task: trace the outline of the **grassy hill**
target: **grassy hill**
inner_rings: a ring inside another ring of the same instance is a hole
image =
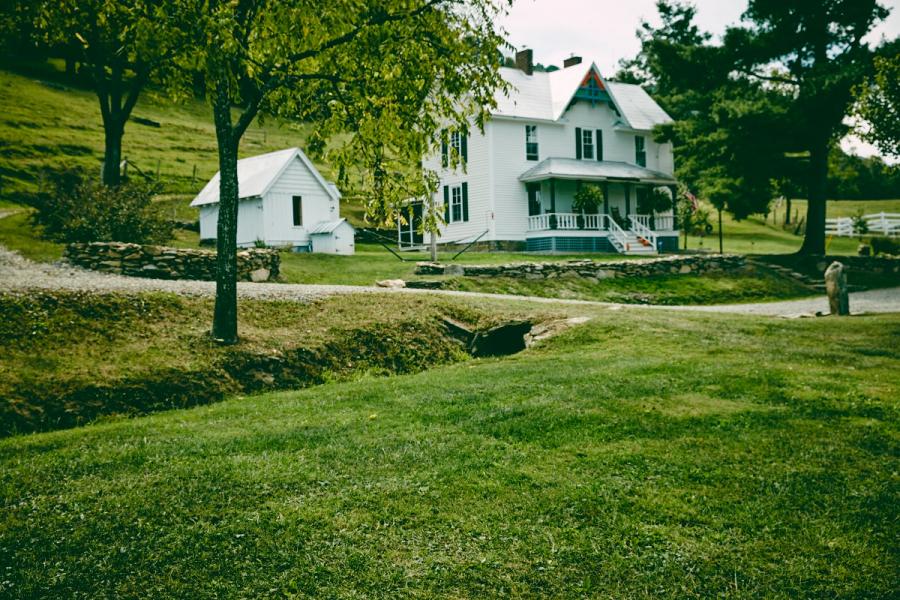
[[[895,597],[898,550],[898,352],[900,317],[890,316],[792,321],[631,310],[578,309],[594,320],[516,357],[465,361],[413,375],[379,379],[368,375],[302,390],[235,398],[219,404],[62,431],[0,439],[0,591],[3,597],[454,597],[594,597],[627,598],[676,597]],[[261,312],[254,319],[254,338],[291,337],[290,326]],[[180,347],[194,343],[176,319],[168,335]],[[326,321],[334,315],[368,299],[351,298],[324,311]],[[59,361],[51,343],[41,358]],[[103,341],[103,318],[91,338]],[[64,331],[65,319],[48,323]],[[543,308],[565,313],[574,307]]]

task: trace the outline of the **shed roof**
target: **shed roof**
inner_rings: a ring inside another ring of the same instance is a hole
[[[656,125],[671,122],[671,117],[638,85],[603,81],[596,64],[578,65],[551,72],[535,72],[528,76],[522,70],[511,68],[500,68],[501,76],[512,86],[508,93],[497,93],[497,108],[492,112],[496,116],[527,119],[557,121],[564,115],[581,84],[592,70],[596,72],[620,113],[626,126],[638,130],[650,130]]]
[[[533,182],[551,179],[568,179],[590,181],[602,181],[613,180],[636,181],[660,184],[673,184],[677,181],[670,175],[628,163],[611,161],[591,161],[563,158],[547,158],[521,175],[519,179],[524,182]]]
[[[344,223],[345,223],[352,228],[354,227],[344,218],[331,221],[322,221],[313,226],[309,231],[310,235],[329,234],[333,232]]]
[[[326,181],[305,154],[298,148],[294,147],[252,157],[242,159],[237,162],[238,170],[238,177],[239,199],[264,196],[293,160],[299,159],[328,194],[336,201],[340,199],[340,193],[334,185]],[[191,202],[191,206],[198,206],[217,203],[219,199],[219,190],[220,172],[214,176]]]

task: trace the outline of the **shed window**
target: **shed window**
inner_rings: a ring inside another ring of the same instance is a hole
[[[647,162],[646,147],[646,142],[644,136],[635,136],[635,158],[636,164],[642,167],[646,167]]]
[[[303,225],[302,214],[302,196],[292,196],[292,206],[293,226],[297,227],[301,227]]]
[[[525,125],[526,139],[526,159],[530,161],[535,161],[539,160],[539,151],[537,127],[536,125]]]
[[[586,130],[582,130],[582,155],[584,159],[594,159],[594,152],[593,131],[585,129]]]

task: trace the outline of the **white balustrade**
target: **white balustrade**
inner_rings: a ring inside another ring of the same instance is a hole
[[[582,230],[605,231],[608,220],[607,215],[593,214],[565,213],[545,213],[545,214],[529,216],[528,226],[530,231],[541,231],[554,229],[559,230]],[[555,227],[551,225],[555,222]]]

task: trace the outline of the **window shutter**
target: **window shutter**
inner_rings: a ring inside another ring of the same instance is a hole
[[[596,132],[596,157],[597,161],[603,161],[603,134],[602,130],[597,129]]]
[[[462,160],[465,165],[468,161],[467,142],[467,135],[460,134],[461,138],[461,150]]]
[[[582,159],[582,131],[580,127],[575,129],[576,153],[576,159]]]
[[[450,199],[449,186],[444,186],[443,190],[444,196],[444,219],[446,223],[450,224]]]
[[[448,145],[446,141],[442,139],[441,146],[441,164],[443,168],[447,168],[449,163],[448,152]]]
[[[462,220],[467,223],[469,219],[468,214],[468,186],[467,182],[462,182]]]

